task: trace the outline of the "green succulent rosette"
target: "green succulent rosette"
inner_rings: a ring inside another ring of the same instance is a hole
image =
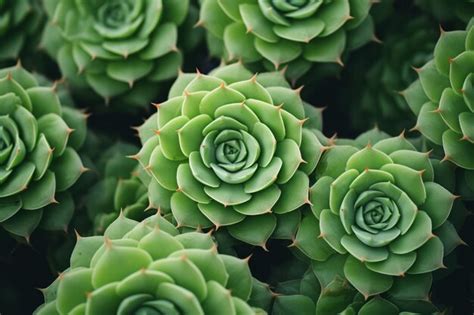
[[[136,152],[138,147],[124,142],[117,142],[111,146],[99,156],[96,162],[96,169],[99,174],[99,181],[92,185],[86,194],[85,200],[88,216],[93,223],[93,229],[94,233],[102,234],[109,225],[121,214],[126,217],[138,221],[140,221],[153,214],[149,205],[147,189],[150,178],[136,162],[126,157]]]
[[[470,23],[465,31],[458,31],[442,32],[434,50],[434,59],[425,64],[422,68],[417,69],[419,79],[414,82],[403,93],[411,109],[417,116],[417,122],[414,128],[419,131],[431,142],[442,147],[445,153],[445,159],[450,161],[463,168],[470,170],[474,169],[474,132],[472,127],[474,123],[474,28]]]
[[[40,1],[32,0],[0,0],[0,41],[1,45],[0,54],[0,62],[10,61],[19,58],[20,54],[27,45],[30,51],[37,48],[32,46],[30,41],[37,35],[42,24],[43,18]]]
[[[211,54],[231,60],[241,60],[246,63],[264,62],[268,68],[278,68],[289,65],[288,73],[289,77],[299,77],[309,70],[313,63],[341,63],[341,55],[346,50],[361,46],[373,38],[373,24],[369,12],[373,1],[367,0],[262,0],[255,1],[243,0],[203,0],[200,11],[200,24],[208,30],[208,40]]]
[[[344,92],[339,94],[340,104],[344,106],[341,110],[348,112],[353,127],[362,132],[376,125],[389,133],[398,134],[404,129],[413,127],[414,119],[409,119],[411,111],[400,92],[416,79],[416,73],[412,67],[420,67],[432,58],[434,49],[438,35],[438,28],[437,23],[425,16],[414,18],[410,15],[401,13],[379,22],[385,24],[379,33],[382,43],[369,45],[350,55],[350,60],[342,73]]]
[[[310,190],[312,214],[304,217],[298,231],[294,244],[302,253],[314,261],[313,268],[322,268],[326,265],[339,267],[339,274],[366,297],[384,293],[394,288],[398,280],[413,276],[422,276],[444,267],[443,260],[456,246],[462,243],[453,225],[447,219],[450,214],[456,196],[435,181],[454,176],[452,170],[441,168],[438,160],[430,160],[429,153],[418,152],[415,148],[403,135],[371,142],[362,149],[357,145],[367,139],[369,135],[365,135],[352,144],[338,145],[328,147],[316,169],[317,180]]]
[[[246,314],[257,314],[247,303],[252,291],[252,278],[247,261],[218,253],[216,247],[209,234],[193,232],[178,235],[178,230],[158,214],[139,223],[121,216],[108,227],[104,236],[80,237],[71,256],[70,267],[57,278],[50,287],[44,290],[45,304],[36,310],[36,315],[69,314],[175,314],[179,315]]]
[[[250,244],[263,246],[276,229],[279,216],[286,218],[278,231],[279,237],[290,238],[299,221],[299,208],[308,203],[309,179],[308,175],[312,173],[321,154],[321,145],[315,135],[309,128],[317,128],[319,111],[309,105],[304,105],[298,90],[291,89],[281,73],[266,73],[254,76],[239,63],[217,69],[209,75],[198,73],[180,75],[171,90],[168,101],[156,105],[158,110],[138,129],[143,146],[139,153],[133,156],[152,177],[148,189],[151,206],[163,211],[170,210],[178,225],[204,229],[225,226],[233,237]],[[306,116],[314,117],[305,124]]]
[[[62,107],[54,88],[39,86],[34,76],[19,66],[0,70],[0,225],[11,234],[27,238],[39,226],[47,230],[55,230],[66,229],[74,211],[74,204],[68,190],[85,170],[79,156],[76,151],[83,143],[86,133],[86,115],[72,108]]]
[[[129,110],[136,106],[145,106],[158,95],[157,83],[176,77],[182,62],[182,57],[177,47],[178,35],[178,27],[187,19],[189,0],[180,1],[179,5],[174,0],[131,0],[83,1],[45,0],[45,7],[50,19],[43,36],[42,45],[51,57],[58,62],[61,72],[75,90],[85,93],[90,88],[107,102],[112,101],[114,108]]]

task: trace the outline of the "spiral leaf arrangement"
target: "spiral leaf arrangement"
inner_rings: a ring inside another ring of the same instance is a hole
[[[158,111],[139,128],[143,146],[140,152],[134,156],[152,177],[148,192],[152,205],[160,209],[170,209],[179,226],[206,228],[226,226],[234,237],[251,244],[263,246],[275,229],[277,222],[276,215],[289,214],[308,202],[309,174],[313,172],[320,155],[320,143],[314,134],[303,127],[305,120],[305,108],[298,91],[290,89],[282,76],[254,76],[239,63],[218,69],[213,75],[193,74],[183,74],[177,79],[166,102],[156,105]]]
[[[424,275],[443,267],[443,257],[449,252],[443,246],[451,242],[462,243],[451,223],[447,220],[456,197],[441,185],[434,182],[436,175],[428,154],[417,152],[411,143],[402,136],[384,139],[360,149],[349,145],[330,146],[323,156],[316,170],[319,179],[311,188],[312,215],[307,216],[302,222],[294,243],[305,255],[316,261],[339,261],[342,275],[361,293],[366,297],[383,293],[391,289],[395,282],[394,278],[415,275]]]
[[[368,13],[373,1],[367,0],[345,0],[335,1],[313,0],[260,0],[256,1],[240,0],[233,1],[227,0],[204,0],[201,6],[200,17],[200,22],[209,32],[209,44],[211,51],[215,48],[222,57],[224,49],[230,60],[238,59],[248,63],[264,61],[278,68],[282,65],[289,65],[289,72],[293,73],[293,68],[298,70],[293,74],[300,76],[309,69],[312,63],[319,62],[334,62],[341,63],[341,55],[345,50],[369,41],[373,38],[373,27],[371,19]]]
[[[177,230],[170,224],[159,216],[154,216],[140,223],[121,217],[114,221],[105,232],[105,236],[79,237],[71,257],[70,268],[59,276],[55,282],[45,290],[46,304],[36,311],[37,315],[56,314],[179,314],[185,315],[240,314],[257,314],[247,303],[252,291],[252,278],[246,261],[230,256],[218,254],[215,245],[209,235],[192,232],[179,235]]]
[[[65,229],[74,212],[74,204],[67,191],[85,170],[76,151],[84,141],[86,130],[86,115],[74,109],[62,107],[54,88],[40,86],[32,75],[19,66],[0,70],[0,221],[0,225],[9,232],[15,235],[28,238],[39,224],[46,229]]]
[[[129,110],[131,106],[145,106],[157,95],[156,83],[175,77],[181,65],[182,57],[177,48],[178,26],[183,23],[187,16],[189,1],[185,0],[177,6],[173,0],[122,0],[91,2],[86,1],[46,0],[45,4],[50,20],[43,36],[43,46],[58,63],[62,73],[76,89],[90,88],[107,101],[119,98],[118,106]]]

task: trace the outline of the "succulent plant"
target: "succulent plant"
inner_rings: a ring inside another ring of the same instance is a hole
[[[84,1],[74,2],[63,0],[45,0],[45,6],[50,19],[43,36],[42,45],[58,63],[63,75],[73,87],[80,91],[90,88],[107,101],[114,99],[114,108],[129,110],[137,106],[145,106],[158,95],[157,83],[166,80],[174,78],[177,74],[182,62],[181,54],[177,48],[178,28],[188,16],[189,0],[183,0],[178,6],[173,0],[155,0],[151,1],[139,0],[130,0]]]
[[[149,204],[147,192],[147,185],[151,178],[140,168],[136,162],[125,157],[136,152],[138,147],[124,142],[116,142],[99,155],[96,161],[96,170],[98,171],[100,180],[90,187],[85,198],[85,203],[89,217],[93,222],[93,232],[102,234],[109,225],[122,213],[126,217],[138,221],[140,221],[154,213],[150,211],[146,212]]]
[[[299,77],[310,68],[312,63],[331,62],[342,63],[340,58],[344,50],[359,47],[373,38],[373,27],[371,18],[368,14],[373,1],[367,0],[332,0],[328,1],[318,0],[260,0],[256,1],[240,0],[233,1],[223,0],[203,0],[200,11],[200,24],[208,30],[208,40],[211,53],[219,57],[225,56],[230,60],[241,60],[246,63],[264,62],[267,68],[278,68],[289,65],[288,73],[289,77]]]
[[[454,227],[447,219],[450,214],[456,196],[435,181],[440,177],[454,177],[454,172],[442,172],[438,160],[430,160],[429,153],[418,152],[412,144],[402,136],[374,141],[373,133],[364,135],[351,144],[328,146],[318,165],[316,171],[317,181],[311,188],[312,213],[304,218],[298,231],[294,244],[302,253],[314,261],[313,268],[334,268],[339,265],[338,274],[344,278],[362,294],[367,297],[393,290],[400,278],[429,276],[431,272],[443,267],[443,257],[448,254],[458,245],[462,243]],[[367,139],[373,139],[368,144]],[[359,148],[365,142],[365,147]]]
[[[0,40],[2,47],[0,50],[0,62],[7,62],[17,59],[25,46],[27,46],[32,51],[33,49],[30,41],[39,33],[43,19],[43,15],[41,11],[41,6],[39,2],[35,0],[0,0]]]
[[[187,314],[193,315],[204,314],[256,314],[256,310],[252,309],[247,302],[251,294],[252,286],[252,278],[247,262],[231,256],[219,254],[209,234],[193,232],[178,235],[178,231],[169,223],[157,214],[139,223],[121,216],[108,227],[104,236],[80,237],[72,254],[70,268],[63,272],[51,286],[44,290],[46,303],[36,311],[36,315],[53,314]]]
[[[384,130],[390,133],[398,134],[404,129],[413,127],[414,121],[410,118],[410,110],[400,92],[416,79],[416,73],[412,67],[420,67],[432,58],[432,52],[438,37],[437,24],[425,16],[413,17],[405,13],[400,13],[381,22],[384,26],[378,34],[383,42],[369,45],[352,54],[342,74],[343,82],[343,93],[339,94],[339,103],[344,106],[343,110],[348,112],[354,127],[361,132],[371,128],[376,124]]]
[[[299,214],[298,209],[308,202],[309,175],[313,171],[320,156],[320,144],[316,136],[309,128],[317,127],[318,110],[302,102],[299,91],[290,89],[281,73],[265,73],[255,77],[239,63],[219,68],[209,75],[198,73],[180,75],[171,90],[168,101],[156,105],[158,111],[138,129],[143,146],[139,153],[134,156],[152,177],[148,189],[151,207],[171,211],[179,226],[206,228],[226,226],[233,237],[250,244],[263,246],[276,229],[278,216],[285,217],[278,236],[290,238],[298,223]],[[308,116],[313,118],[305,124]]]
[[[430,61],[417,70],[419,78],[403,93],[412,111],[418,116],[415,129],[419,131],[429,140],[435,144],[443,147],[446,159],[465,169],[474,169],[474,132],[472,128],[474,113],[474,29],[472,21],[468,26],[466,31],[458,31],[442,32],[434,50],[434,59]]]
[[[35,78],[18,64],[17,66],[0,70],[0,187],[0,225],[9,232],[18,236],[28,238],[35,228],[39,226],[48,230],[65,229],[74,212],[74,205],[68,190],[85,170],[79,156],[76,151],[81,145],[86,135],[86,115],[72,108],[62,107],[53,87],[39,86]]]

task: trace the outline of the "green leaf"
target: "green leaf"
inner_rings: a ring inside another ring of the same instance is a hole
[[[218,227],[220,226],[224,226],[236,224],[244,220],[245,216],[237,212],[231,207],[225,207],[221,204],[212,200],[209,204],[197,204],[202,213],[212,222]]]
[[[409,274],[422,274],[431,272],[443,267],[443,259],[444,255],[443,244],[438,237],[433,237],[417,250],[416,255],[417,255],[415,263],[412,266],[408,271]]]
[[[190,227],[197,228],[208,228],[214,225],[202,214],[195,201],[188,198],[183,192],[177,192],[172,195],[171,200],[171,208],[174,218],[180,226]]]
[[[346,261],[344,267],[344,273],[349,282],[361,293],[366,297],[368,297],[386,292],[390,289],[393,283],[392,277],[380,274],[372,271],[366,268],[365,265],[354,258],[349,256]]]
[[[303,20],[295,21],[289,26],[277,25],[273,26],[273,31],[279,36],[288,40],[301,42],[305,43],[309,42],[323,32],[325,26],[322,20],[316,17],[308,18]]]
[[[377,262],[368,262],[365,264],[367,268],[375,272],[388,275],[397,276],[404,275],[406,271],[410,269],[415,262],[417,258],[417,254],[413,252],[401,255],[390,253],[387,259],[383,261]]]
[[[153,62],[149,61],[145,61],[138,58],[133,57],[122,61],[112,61],[107,64],[106,73],[109,77],[116,80],[121,82],[128,83],[130,87],[138,80],[144,77],[152,71],[153,67]]]
[[[335,253],[333,249],[329,246],[327,242],[319,236],[321,232],[319,226],[319,222],[311,215],[306,217],[302,220],[294,241],[294,245],[306,256],[313,260],[320,262],[326,261],[331,255]],[[335,255],[335,257],[339,256],[340,255]]]
[[[425,185],[427,196],[425,203],[420,207],[423,210],[430,216],[433,228],[434,229],[438,228],[445,222],[449,215],[451,211],[455,198],[450,192],[440,185],[436,183],[431,182],[427,182]]]
[[[309,191],[309,180],[308,176],[304,173],[300,171],[296,171],[294,175],[288,182],[284,184],[279,186],[282,192],[280,198],[275,206],[274,205],[273,211],[274,213],[281,214],[287,213],[295,210],[307,203],[308,203],[309,199],[308,195]]]
[[[42,208],[47,205],[54,202],[55,200],[54,198],[56,190],[56,181],[54,173],[48,170],[43,177],[37,181],[33,181],[26,190],[21,193],[21,197],[23,204],[23,209],[30,210],[34,210]]]
[[[218,188],[208,187],[204,187],[204,190],[208,196],[209,196],[214,200],[225,206],[239,205],[248,201],[251,199],[252,195],[245,192],[243,186],[244,185],[234,184],[221,183],[221,184]]]
[[[179,130],[184,127],[189,120],[186,116],[179,116],[169,121],[163,126],[159,129],[159,135],[161,150],[164,156],[168,159],[173,161],[182,160],[186,158],[184,154],[181,149],[179,139]]]
[[[300,43],[290,41],[281,39],[278,42],[272,43],[265,41],[259,38],[255,38],[255,47],[260,54],[271,62],[277,70],[281,65],[292,61],[298,58],[301,54],[303,50]]]
[[[371,247],[366,245],[360,241],[354,236],[344,235],[340,241],[343,247],[353,256],[362,262],[380,262],[386,260],[389,255],[388,251],[384,248],[380,247],[379,248],[375,247]]]
[[[21,237],[29,238],[32,233],[36,228],[39,224],[42,218],[43,212],[41,209],[32,211],[26,210],[21,210],[9,219],[1,223],[1,226],[8,232]]]
[[[404,254],[409,253],[419,248],[429,240],[432,236],[432,227],[431,220],[427,214],[423,211],[418,211],[415,220],[410,228],[406,234],[400,236],[394,241],[389,245],[390,249],[393,253],[401,255]]]
[[[384,166],[383,165],[382,170],[392,174],[395,180],[395,185],[397,186],[408,195],[413,202],[418,205],[422,205],[426,199],[426,192],[424,184],[422,177],[422,173],[405,166],[396,164],[388,164]]]
[[[54,160],[50,168],[55,174],[56,180],[56,190],[60,192],[66,190],[72,186],[79,178],[84,171],[84,167],[80,158],[76,151],[69,147],[64,150],[63,155]]]
[[[229,232],[233,237],[246,243],[258,246],[265,246],[266,242],[270,237],[275,229],[277,221],[274,215],[270,214],[265,214],[267,215],[249,216],[242,221],[234,225],[232,225],[227,228]]]
[[[234,208],[236,211],[245,215],[249,216],[259,215],[272,212],[273,207],[279,199],[281,195],[281,190],[276,185],[272,185],[267,188],[258,192],[254,193],[249,201],[239,205],[235,205]]]
[[[341,243],[342,238],[346,236],[346,233],[340,221],[340,217],[330,211],[331,210],[326,209],[321,212],[319,220],[320,220],[320,227],[322,238],[336,251],[340,254],[346,254],[346,249]]]
[[[342,29],[338,31],[327,37],[318,37],[310,42],[304,47],[303,52],[303,57],[307,60],[314,62],[339,62],[343,52],[346,47],[346,32]]]
[[[67,144],[71,130],[66,124],[62,118],[56,114],[51,113],[42,116],[38,121],[38,129],[39,133],[44,135],[47,141],[54,150],[53,154],[56,158],[62,155],[66,149]]]
[[[251,33],[261,40],[267,42],[272,43],[276,43],[279,39],[277,35],[273,32],[272,24],[262,13],[259,8],[258,4],[241,4],[239,6],[240,14],[248,32]]]

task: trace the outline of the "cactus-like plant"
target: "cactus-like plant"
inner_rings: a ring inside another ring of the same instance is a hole
[[[414,18],[410,15],[400,13],[380,22],[385,26],[379,33],[382,43],[369,45],[352,54],[342,74],[343,80],[343,91],[338,98],[339,102],[351,118],[353,128],[362,132],[372,127],[376,124],[389,133],[398,134],[401,130],[413,127],[415,121],[411,117],[411,112],[400,92],[416,79],[416,73],[412,67],[420,67],[432,58],[432,52],[437,40],[437,24],[425,16]]]
[[[118,142],[112,145],[99,156],[95,162],[95,166],[99,174],[100,180],[90,187],[85,197],[85,203],[87,210],[88,216],[93,223],[93,232],[102,234],[109,225],[118,217],[121,212],[126,217],[135,220],[140,221],[153,213],[151,211],[147,212],[149,203],[147,192],[147,188],[150,178],[136,162],[125,156],[135,153],[137,150],[136,146],[122,142]]]
[[[79,156],[76,151],[83,143],[86,133],[86,115],[72,108],[62,107],[54,87],[39,86],[34,76],[18,65],[0,70],[0,215],[0,225],[10,233],[27,238],[39,224],[46,229],[65,229],[74,212],[74,204],[67,191],[85,170]]]
[[[45,0],[45,6],[49,16],[49,21],[43,36],[42,45],[46,50],[58,63],[62,73],[73,87],[79,90],[90,88],[107,101],[115,99],[116,108],[128,110],[134,106],[145,106],[158,94],[157,82],[174,78],[177,74],[182,62],[181,53],[177,49],[178,28],[188,16],[189,0],[183,0],[178,4],[172,0],[127,0],[87,1]]]
[[[219,57],[225,56],[231,60],[241,60],[246,63],[264,62],[268,68],[278,68],[285,65],[289,66],[288,74],[292,77],[299,77],[310,68],[312,63],[329,62],[341,63],[341,55],[345,50],[360,46],[373,38],[373,27],[371,18],[368,14],[373,1],[369,0],[341,0],[333,1],[311,0],[260,0],[256,1],[240,0],[231,1],[227,0],[203,0],[200,11],[200,24],[208,30],[208,40],[211,53]]]
[[[31,39],[36,35],[38,35],[43,20],[43,15],[41,9],[41,4],[35,0],[0,0],[0,41],[1,45],[0,54],[0,62],[13,60],[17,59],[27,43],[29,49],[32,50]]]
[[[311,131],[303,126],[312,127],[313,119],[305,124],[308,115],[314,118],[320,113],[314,108],[304,105],[298,90],[291,89],[281,73],[265,73],[255,77],[239,63],[217,69],[210,76],[199,73],[180,75],[171,90],[168,101],[156,105],[158,111],[138,129],[143,146],[139,153],[134,156],[152,177],[148,190],[151,206],[163,210],[171,210],[179,226],[206,228],[226,226],[233,237],[251,244],[263,246],[276,229],[278,216],[286,217],[282,222],[281,237],[290,238],[298,223],[299,214],[296,210],[308,202],[309,179],[308,175],[312,173],[321,154],[319,141]]]
[[[210,235],[193,232],[178,235],[178,230],[157,214],[139,223],[121,216],[108,227],[104,236],[79,237],[71,258],[70,267],[64,272],[45,291],[45,304],[36,311],[36,315],[57,314],[186,314],[192,315],[207,314],[256,314],[256,310],[249,306],[247,302],[252,292],[252,279],[247,261],[230,256],[219,254]]]
[[[474,169],[474,131],[473,127],[474,121],[474,20],[472,20],[465,31],[458,31],[442,32],[434,50],[434,59],[430,61],[417,70],[419,78],[403,93],[412,111],[418,116],[415,129],[419,131],[429,140],[435,144],[443,147],[446,159],[465,169]]]
[[[456,196],[435,181],[440,175],[439,161],[429,159],[429,154],[416,151],[413,145],[402,135],[398,137],[384,139],[367,144],[368,134],[352,144],[329,146],[321,159],[315,173],[319,177],[311,189],[312,214],[303,219],[295,240],[294,245],[304,254],[314,261],[313,268],[329,268],[334,271],[322,270],[330,274],[337,273],[344,278],[366,297],[380,294],[393,289],[399,279],[405,277],[429,275],[433,271],[443,267],[443,257],[451,252],[453,248],[462,243],[453,225],[447,220]],[[442,176],[453,177],[448,170]],[[364,142],[366,146],[361,148],[356,145]]]

